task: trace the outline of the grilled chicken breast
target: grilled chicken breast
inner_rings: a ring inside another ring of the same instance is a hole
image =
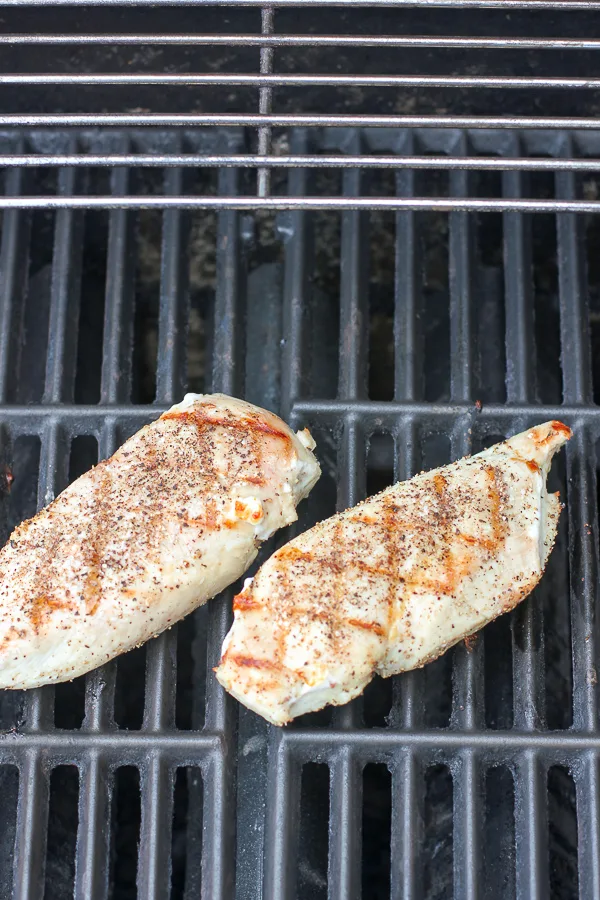
[[[256,556],[259,543],[282,526],[296,520],[296,504],[309,493],[321,473],[311,450],[315,445],[307,431],[295,435],[280,419],[265,410],[220,394],[191,395],[133,436],[111,457],[78,479],[36,516],[18,527],[0,553],[0,688],[27,688],[74,678],[161,632],[241,576]]]
[[[237,699],[275,725],[282,725],[300,714],[347,702],[361,693],[376,672],[385,677],[424,665],[504,612],[511,610],[538,584],[554,542],[561,505],[558,496],[546,493],[546,478],[553,454],[572,434],[561,422],[548,422],[474,456],[390,487],[376,496],[321,523],[284,546],[267,561],[234,601],[235,621],[223,645],[221,662],[216,671],[218,680]]]

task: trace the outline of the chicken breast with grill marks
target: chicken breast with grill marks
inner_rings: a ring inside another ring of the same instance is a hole
[[[295,435],[276,415],[225,395],[191,395],[130,438],[116,453],[74,482],[38,515],[18,527],[0,553],[0,688],[28,688],[74,678],[161,632],[241,576],[255,558],[259,544],[279,528],[297,519],[295,505],[310,492],[321,472],[311,450],[315,445],[307,430]]]
[[[275,553],[235,599],[235,621],[224,643],[217,678],[238,700],[277,726],[329,704],[343,704],[360,694],[376,672],[385,677],[424,665],[501,614],[514,608],[539,582],[554,542],[561,506],[557,494],[547,494],[546,479],[553,454],[572,434],[561,422],[548,422],[473,456],[391,487],[378,495],[311,528]]]

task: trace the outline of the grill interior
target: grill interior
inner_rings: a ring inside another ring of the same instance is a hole
[[[315,433],[324,477],[300,511],[299,530],[397,480],[479,449],[544,419],[561,418],[576,434],[551,475],[567,506],[543,584],[517,610],[423,670],[372,685],[350,706],[306,716],[283,730],[273,729],[226,696],[211,674],[230,620],[231,590],[162,636],[81,680],[24,694],[0,692],[0,898],[203,898],[207,900],[420,898],[600,898],[599,738],[597,708],[598,463],[600,374],[600,137],[598,115],[600,2],[526,0],[418,0],[230,2],[58,4],[4,0],[0,18],[0,437],[1,537],[187,391],[226,391],[267,407]]]

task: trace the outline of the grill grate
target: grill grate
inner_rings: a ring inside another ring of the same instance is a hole
[[[315,430],[325,475],[300,514],[300,529],[423,467],[439,465],[546,418],[561,418],[576,430],[555,480],[568,504],[548,574],[532,600],[425,670],[374,685],[350,706],[305,717],[284,730],[273,729],[226,697],[211,675],[229,622],[231,590],[159,639],[73,684],[0,697],[0,794],[0,897],[173,898],[379,898],[600,898],[599,735],[597,714],[598,440],[600,284],[598,68],[600,2],[522,0],[302,0],[172,3],[66,3],[57,35],[55,4],[4,0],[0,97],[0,209],[0,485],[2,534],[191,388],[241,394]],[[10,495],[4,465],[15,475]]]

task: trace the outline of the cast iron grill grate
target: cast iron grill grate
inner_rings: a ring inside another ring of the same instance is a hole
[[[600,898],[599,756],[596,616],[598,565],[597,472],[600,316],[598,65],[600,2],[479,1],[259,2],[66,5],[4,0],[0,41],[0,165],[3,175],[0,257],[0,461],[15,477],[0,506],[2,535],[189,389],[239,393],[315,430],[324,470],[322,482],[301,513],[301,528],[420,468],[435,466],[547,418],[562,418],[576,433],[554,477],[568,504],[548,574],[533,598],[479,637],[421,672],[375,684],[351,706],[306,717],[283,731],[272,729],[225,696],[211,675],[229,620],[230,592],[144,648],[68,686],[0,696],[0,896],[64,898],[357,898]]]

